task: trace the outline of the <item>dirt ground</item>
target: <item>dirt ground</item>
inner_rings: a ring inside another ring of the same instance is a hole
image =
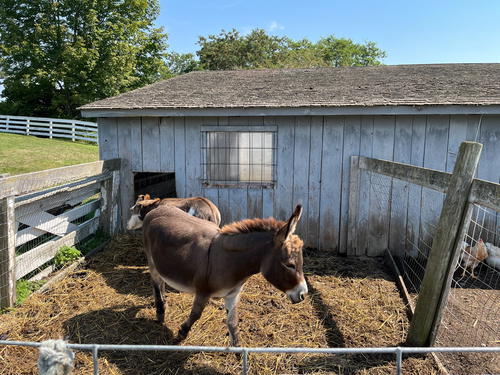
[[[456,277],[449,295],[442,322],[438,332],[437,341],[437,346],[500,346],[500,291],[499,274],[497,270],[487,267],[478,267],[477,273],[478,277],[474,279],[469,277],[464,280]],[[461,353],[459,354],[440,354],[439,357],[448,370],[454,374],[468,374],[473,373],[500,374],[500,354]]]
[[[405,308],[393,279],[379,258],[341,258],[311,250],[305,252],[305,269],[310,289],[309,297],[300,304],[292,305],[283,294],[275,289],[259,275],[252,277],[245,286],[239,306],[241,346],[345,347],[395,346],[403,343],[408,326]],[[139,237],[123,236],[114,240],[103,253],[98,254],[57,284],[44,294],[34,294],[20,307],[0,317],[0,335],[1,339],[39,341],[51,338],[63,338],[73,343],[129,344],[169,344],[183,321],[189,313],[193,296],[172,291],[167,292],[168,307],[164,324],[156,323],[149,277]],[[99,356],[100,374],[241,374],[241,362],[232,354],[205,353],[103,352]],[[251,374],[394,374],[394,356],[374,355],[331,356],[306,354],[286,355],[267,354],[263,355],[250,355],[249,362]],[[222,300],[213,299],[182,345],[204,345],[225,346],[229,344]],[[36,349],[17,347],[0,347],[0,374],[36,374]],[[403,374],[438,374],[437,370],[431,357],[404,357]],[[92,374],[92,358],[89,352],[79,351],[76,357],[74,374]]]

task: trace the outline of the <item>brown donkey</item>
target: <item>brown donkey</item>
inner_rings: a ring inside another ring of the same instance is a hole
[[[213,222],[218,226],[220,225],[221,217],[219,210],[215,204],[208,199],[203,197],[179,198],[168,198],[162,199],[158,198],[152,199],[149,194],[144,195],[139,195],[135,204],[131,208],[131,216],[127,224],[127,229],[132,230],[141,228],[143,223],[144,218],[148,212],[162,205],[168,205],[176,207],[195,217]]]
[[[285,222],[272,219],[248,219],[227,225],[220,229],[213,223],[191,216],[179,209],[169,206],[162,206],[146,215],[143,226],[144,245],[152,281],[158,322],[163,322],[165,313],[164,282],[178,291],[191,293],[195,295],[191,313],[178,332],[178,340],[184,339],[195,321],[199,319],[210,297],[223,297],[227,313],[227,323],[232,346],[238,346],[238,319],[236,307],[243,284],[252,275],[261,272],[270,283],[280,290],[286,293],[293,303],[302,302],[308,290],[303,274],[302,241],[294,232],[301,215],[302,207],[298,205],[289,220]]]

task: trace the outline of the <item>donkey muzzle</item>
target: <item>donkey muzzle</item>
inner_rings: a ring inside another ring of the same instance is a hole
[[[298,303],[304,300],[308,292],[308,288],[306,283],[305,280],[303,280],[292,289],[286,292],[292,303]]]

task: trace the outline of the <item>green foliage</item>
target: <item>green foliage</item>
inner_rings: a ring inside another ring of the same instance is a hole
[[[18,305],[22,304],[27,297],[32,293],[39,289],[46,281],[41,280],[37,281],[30,281],[21,279],[16,282],[16,304]]]
[[[56,268],[60,268],[65,265],[74,261],[75,261],[81,257],[82,255],[81,251],[72,246],[62,246],[58,251],[55,256],[54,259],[54,264]]]
[[[169,72],[173,75],[178,75],[188,73],[192,71],[201,70],[201,67],[198,60],[196,60],[193,54],[189,53],[183,54],[173,52],[168,54],[166,61],[168,68]]]
[[[261,68],[298,68],[328,66],[355,66],[380,65],[382,58],[386,57],[386,53],[378,48],[374,42],[367,42],[363,44],[357,44],[349,39],[337,38],[333,35],[320,39],[316,44],[306,39],[295,41],[289,38],[269,35],[262,29],[256,29],[247,35],[241,35],[236,29],[227,32],[223,30],[217,35],[210,35],[206,37],[200,37],[198,43],[200,47],[198,54],[201,67],[210,70],[244,69]]]
[[[78,116],[77,107],[85,103],[111,96],[142,86],[168,76],[168,69],[165,63],[166,35],[161,28],[154,27],[154,21],[159,11],[158,0],[124,0],[120,1],[88,0],[0,0],[0,69],[5,77],[3,94],[13,114],[73,117]]]
[[[81,253],[85,255],[86,254],[91,251],[95,249],[109,239],[109,237],[102,229],[98,229],[94,234],[85,241],[77,246],[80,251],[81,249]]]

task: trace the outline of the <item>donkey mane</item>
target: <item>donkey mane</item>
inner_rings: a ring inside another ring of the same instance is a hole
[[[220,231],[221,234],[230,235],[234,235],[255,232],[276,232],[284,226],[286,222],[277,220],[271,217],[264,219],[258,218],[250,219],[246,219],[225,225]]]

